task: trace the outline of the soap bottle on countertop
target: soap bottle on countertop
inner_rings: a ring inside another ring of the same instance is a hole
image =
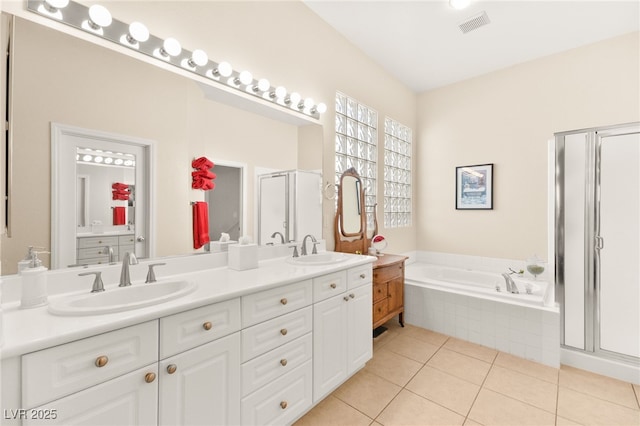
[[[28,248],[28,252],[24,259],[18,262],[18,274],[21,274],[23,270],[29,268],[32,263],[34,255],[34,246],[29,246]]]
[[[42,266],[42,262],[38,257],[38,252],[34,250],[30,246],[29,251],[30,260],[25,268],[20,272],[21,278],[21,308],[29,308],[47,305],[47,282],[46,267]]]

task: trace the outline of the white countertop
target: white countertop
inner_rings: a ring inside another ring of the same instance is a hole
[[[4,344],[0,348],[0,357],[4,359],[140,323],[274,287],[304,280],[341,270],[374,262],[377,258],[363,255],[352,255],[345,261],[331,265],[315,266],[302,266],[289,264],[282,258],[259,261],[259,268],[243,271],[236,271],[225,267],[221,267],[167,276],[159,274],[158,282],[180,279],[197,282],[198,287],[195,291],[177,299],[156,305],[127,311],[99,315],[77,316],[60,316],[49,313],[47,306],[28,309],[20,309],[18,301],[2,305],[4,336]],[[50,301],[63,297],[69,297],[69,294],[49,296]],[[118,284],[105,283],[106,292]],[[147,285],[142,281],[134,281],[132,286]],[[88,287],[84,292],[74,292],[78,294],[90,291]]]

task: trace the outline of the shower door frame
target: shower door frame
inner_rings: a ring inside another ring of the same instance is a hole
[[[560,314],[561,327],[560,334],[562,348],[593,354],[600,357],[627,363],[637,363],[640,358],[600,348],[601,335],[600,324],[600,300],[601,278],[600,251],[603,247],[603,240],[600,234],[601,211],[600,198],[602,138],[640,133],[640,123],[629,123],[618,125],[555,133],[555,262],[556,300],[560,305]],[[565,345],[565,235],[564,231],[565,215],[565,148],[565,136],[577,134],[585,134],[585,166],[584,241],[584,349],[578,347]]]

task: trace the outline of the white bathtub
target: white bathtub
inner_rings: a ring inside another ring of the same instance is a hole
[[[507,292],[504,278],[500,274],[454,268],[419,262],[406,265],[405,276],[405,322],[415,325],[558,368],[560,360],[560,343],[559,309],[553,299],[553,286],[543,281],[513,278],[520,293],[514,294]],[[531,286],[531,294],[526,293],[526,284]],[[500,286],[501,292],[496,291],[496,286]]]
[[[405,275],[405,282],[411,285],[425,286],[430,288],[489,299],[502,301],[513,304],[522,304],[530,306],[553,306],[553,297],[552,288],[547,282],[520,278],[511,274],[513,280],[518,288],[518,295],[507,291],[504,277],[498,273],[485,272],[433,265],[418,262],[407,265]]]

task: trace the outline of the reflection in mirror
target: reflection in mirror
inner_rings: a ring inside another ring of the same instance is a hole
[[[52,239],[59,222],[51,209],[58,203],[65,206],[67,215],[73,218],[66,236],[75,246],[78,227],[75,213],[87,207],[76,207],[76,176],[66,185],[72,198],[63,203],[51,192],[48,172],[37,187],[30,183],[34,170],[47,170],[55,165],[50,155],[51,122],[59,122],[78,127],[128,135],[154,141],[154,185],[159,190],[151,195],[136,182],[135,234],[148,239],[150,234],[139,232],[138,210],[141,197],[149,197],[149,213],[157,222],[157,232],[146,256],[173,256],[193,253],[190,202],[205,199],[206,194],[191,189],[191,159],[203,155],[235,161],[245,166],[242,199],[243,233],[257,239],[256,219],[257,201],[255,178],[263,170],[322,170],[322,127],[316,124],[301,126],[277,120],[206,98],[202,90],[194,81],[161,68],[21,18],[14,19],[11,53],[11,101],[9,142],[12,149],[9,192],[12,196],[7,211],[11,220],[11,236],[2,235],[2,274],[16,273],[18,264],[29,245],[51,249],[51,260],[43,256],[45,267],[57,268],[76,263],[75,257],[56,264],[57,243]],[[84,228],[90,228],[91,218],[85,215]],[[215,228],[217,218],[212,214],[210,230]],[[75,172],[75,146],[70,167]],[[46,79],[42,73],[42,63],[46,63]],[[211,238],[217,240],[220,236],[212,233]],[[89,145],[77,144],[81,149]],[[230,221],[227,229],[236,223]],[[89,183],[90,193],[94,184]]]

